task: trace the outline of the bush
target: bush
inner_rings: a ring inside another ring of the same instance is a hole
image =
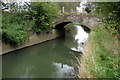
[[[23,11],[22,13],[20,12],[13,13],[5,12],[3,10],[2,17],[2,28],[3,34],[2,32],[3,41],[4,41],[11,44],[16,45],[20,45],[24,42],[26,42],[24,41],[28,38],[27,37],[28,30],[34,26],[34,20],[32,20],[26,19],[26,16],[24,16],[28,13]]]
[[[50,2],[32,2],[29,4],[26,5],[29,6],[29,7],[27,11],[22,10],[22,11],[17,10],[15,13],[15,11],[13,12],[8,12],[2,11],[2,26],[3,34],[2,32],[3,38],[3,40],[6,42],[8,42],[12,44],[18,45],[22,44],[26,40],[28,32],[30,31],[28,30],[33,30],[37,33],[45,32],[49,32],[52,28],[54,23],[54,19],[57,15],[58,11],[57,10],[57,4]],[[13,6],[12,10],[14,8]]]
[[[19,45],[23,43],[23,41],[24,43],[27,38],[27,32],[21,28],[25,26],[16,24],[11,24],[10,23],[9,28],[3,29],[3,41],[8,42],[14,45]]]
[[[30,14],[29,14],[31,18],[34,18],[35,20],[35,27],[33,27],[34,31],[37,33],[45,32],[49,32],[53,26],[54,20],[57,15],[58,15],[58,11],[57,4],[50,2],[32,2],[30,6],[31,9],[29,10]]]

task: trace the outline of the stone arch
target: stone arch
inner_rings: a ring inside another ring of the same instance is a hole
[[[66,22],[62,22],[56,25],[55,24],[55,29],[64,29],[64,26],[70,23],[73,23],[70,21]]]

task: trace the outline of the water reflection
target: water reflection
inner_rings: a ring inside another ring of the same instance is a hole
[[[71,65],[74,63],[75,65],[76,60],[74,56],[74,55],[79,56],[79,53],[74,52],[72,51],[64,45],[65,38],[64,40],[63,36],[62,38],[57,39],[40,44],[27,48],[13,52],[9,53],[10,54],[3,55],[3,73],[3,78],[64,78],[71,77],[73,78],[75,74],[74,69],[74,65]]]
[[[74,51],[83,52],[83,46],[86,41],[88,38],[89,33],[85,31],[83,27],[78,25],[71,25],[66,27],[68,27],[67,30],[69,27],[69,31],[65,33],[67,34],[65,34],[66,38],[65,45],[69,48]]]
[[[75,73],[74,68],[66,64],[58,63],[53,63],[53,64],[56,68],[57,69],[54,75],[55,75],[56,78],[66,77],[71,78],[75,77]]]

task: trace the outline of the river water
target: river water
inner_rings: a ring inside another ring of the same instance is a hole
[[[65,36],[61,37],[60,38],[49,41],[39,44],[26,48],[9,53],[2,56],[2,72],[3,78],[75,78],[76,76],[76,72],[77,70],[75,64],[77,64],[77,62],[76,57],[80,57],[80,53],[79,51],[81,48],[79,49],[80,46],[80,42],[79,38],[81,38],[81,37],[77,35],[81,34],[78,30],[78,26],[76,26],[76,28],[68,33],[66,32]],[[81,29],[83,28],[79,28],[79,30]],[[85,33],[84,35],[86,35]]]

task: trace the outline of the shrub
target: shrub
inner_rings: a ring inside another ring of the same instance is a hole
[[[31,29],[34,25],[34,23],[35,25],[34,20],[31,20],[27,19],[26,14],[27,16],[27,12],[22,11],[24,12],[18,12],[14,13],[4,12],[3,10],[2,17],[2,29],[3,33],[2,34],[3,41],[8,42],[6,43],[10,42],[8,43],[16,45],[21,45],[27,38],[27,34],[29,29]]]
[[[3,41],[8,42],[14,45],[19,45],[23,43],[23,41],[24,43],[27,38],[27,33],[26,35],[27,32],[26,31],[22,29],[23,25],[14,24],[10,24],[12,25],[9,25],[9,28],[3,29]]]
[[[25,4],[30,7],[26,9],[28,9],[27,11],[21,10],[23,11],[18,10],[13,12],[8,12],[2,11],[2,20],[3,40],[6,42],[12,43],[13,44],[18,45],[22,44],[26,40],[28,32],[32,29],[37,33],[45,32],[49,32],[52,28],[54,22],[54,18],[56,17],[58,12],[57,9],[57,4],[50,2],[32,2],[29,4]],[[13,6],[12,10],[14,8]]]
[[[49,32],[52,27],[53,27],[54,19],[58,14],[57,15],[58,11],[57,4],[50,2],[32,2],[30,6],[29,12],[31,13],[29,14],[30,16],[31,17],[35,19],[35,27],[33,27],[34,31],[38,33],[45,32]]]

